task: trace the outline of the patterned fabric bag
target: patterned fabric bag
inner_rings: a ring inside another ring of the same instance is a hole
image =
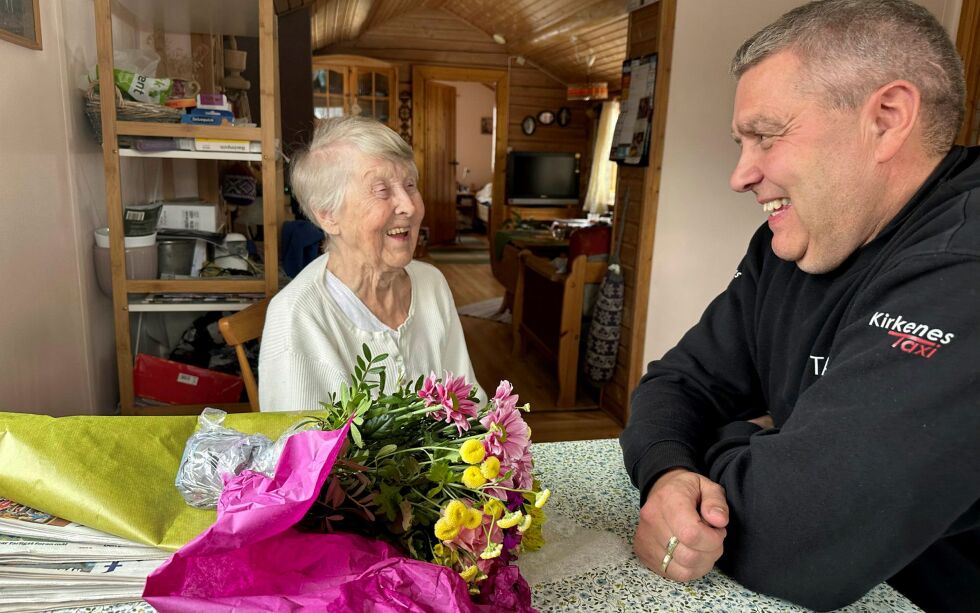
[[[619,261],[626,215],[630,197],[628,186],[620,209],[616,213],[618,217],[618,228],[615,246],[606,275],[601,284],[592,316],[592,320],[587,342],[584,369],[587,376],[594,384],[602,384],[611,380],[615,369],[623,312],[625,285],[620,266]]]

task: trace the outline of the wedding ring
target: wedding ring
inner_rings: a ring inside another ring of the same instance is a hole
[[[679,539],[675,536],[671,536],[666,547],[666,553],[661,564],[661,569],[662,573],[666,573],[666,570],[673,557],[674,552],[679,543]]]

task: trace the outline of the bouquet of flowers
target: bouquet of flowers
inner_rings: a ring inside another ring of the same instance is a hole
[[[528,590],[512,563],[521,550],[536,550],[543,545],[541,527],[546,519],[542,509],[551,494],[533,477],[533,461],[529,450],[531,431],[520,412],[530,410],[527,404],[520,406],[509,382],[501,381],[492,397],[481,407],[474,385],[448,372],[440,379],[434,374],[401,385],[391,394],[383,394],[386,373],[380,365],[387,355],[373,355],[365,345],[349,384],[343,386],[338,396],[323,404],[327,417],[316,419],[321,430],[338,430],[349,424],[348,442],[304,522],[304,528],[332,532],[351,532],[392,542],[413,558],[455,569],[466,582],[475,601],[502,604],[500,590],[513,590],[516,584]],[[510,595],[529,604],[529,594]]]

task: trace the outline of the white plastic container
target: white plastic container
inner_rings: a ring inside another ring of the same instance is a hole
[[[127,278],[132,279],[157,279],[157,256],[156,233],[144,236],[125,237],[126,270]],[[95,229],[95,240],[96,244],[93,255],[98,284],[104,295],[112,297],[112,285],[109,240],[109,232],[107,227]]]

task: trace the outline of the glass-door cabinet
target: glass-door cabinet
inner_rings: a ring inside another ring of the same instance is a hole
[[[345,55],[326,55],[313,57],[313,105],[315,118],[326,118],[353,114],[374,118],[395,128],[398,80],[396,67],[386,62],[364,57]]]

